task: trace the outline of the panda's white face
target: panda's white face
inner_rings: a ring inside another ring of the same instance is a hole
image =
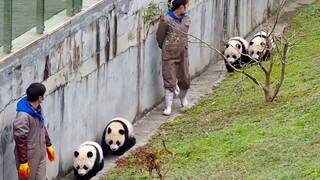
[[[123,146],[125,141],[125,132],[124,128],[122,124],[118,122],[113,122],[108,126],[105,139],[106,144],[108,144],[108,145],[112,151],[117,151],[118,149],[119,148]]]
[[[96,153],[97,153],[94,147],[90,145],[81,146],[79,150],[74,152],[74,158],[75,156],[74,163],[74,167],[77,171],[80,176],[84,176],[85,175],[93,168],[95,161],[96,157]]]
[[[258,61],[265,53],[266,51],[266,39],[262,37],[258,37],[260,36],[253,38],[250,43],[249,45],[249,49],[248,50],[249,54],[253,59]]]
[[[242,50],[242,46],[240,42],[235,40],[230,40],[226,46],[224,51],[224,55],[230,63],[234,63],[236,60],[240,59]]]

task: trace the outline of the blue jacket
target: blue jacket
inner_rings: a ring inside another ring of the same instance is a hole
[[[35,111],[32,106],[31,106],[27,100],[27,97],[22,98],[19,102],[18,102],[16,111],[18,112],[21,111],[27,113],[32,116],[37,118],[38,119],[40,123],[42,128],[44,127],[44,120],[42,114],[42,108],[39,104],[38,110],[39,108],[39,111]]]

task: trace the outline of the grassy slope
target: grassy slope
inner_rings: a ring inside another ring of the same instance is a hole
[[[154,139],[153,146],[159,149],[161,139],[165,139],[168,148],[177,153],[178,155],[166,179],[314,179],[320,176],[320,75],[320,0],[313,5],[302,9],[292,21],[290,28],[291,32],[295,31],[296,35],[293,40],[297,45],[290,50],[284,85],[274,103],[265,103],[263,93],[251,82],[237,74],[228,77],[215,92],[185,114],[177,119],[163,125]],[[115,169],[112,173],[108,174],[107,179],[148,179],[148,173],[136,173],[134,165],[128,167]],[[258,67],[254,67],[249,70],[258,77],[263,77]]]

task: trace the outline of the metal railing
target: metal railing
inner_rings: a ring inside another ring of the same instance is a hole
[[[10,53],[12,49],[12,41],[16,38],[35,27],[35,34],[41,34],[45,31],[45,26],[44,22],[48,19],[66,9],[66,16],[72,16],[81,11],[82,7],[82,0],[30,0],[26,1],[22,0],[0,0],[0,48],[2,45],[4,53]]]

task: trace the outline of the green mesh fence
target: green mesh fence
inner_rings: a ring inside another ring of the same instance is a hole
[[[36,4],[36,0],[32,0],[24,1],[18,0],[20,1],[14,1],[13,4],[13,20],[12,24],[13,28],[13,39],[28,31],[34,27],[36,26],[36,19],[37,17],[36,10],[37,5]],[[50,18],[54,15],[60,12],[65,9],[66,5],[66,0],[46,0],[45,3],[45,11],[44,16],[46,20]]]
[[[25,1],[21,0],[16,1],[14,0],[12,4],[12,38],[14,39],[24,33],[28,31],[32,28],[36,26],[36,0],[29,0]]]
[[[45,18],[46,20],[53,16],[54,15],[62,11],[67,8],[66,7],[67,1],[65,0],[46,0],[45,3]]]
[[[43,29],[43,25],[44,21],[49,19],[53,16],[63,11],[68,7],[68,12],[73,12],[64,14],[71,16],[81,10],[82,0],[0,0],[0,47],[3,47],[3,49],[0,48],[0,54],[2,50],[8,53],[11,51],[11,43],[13,39],[20,38],[24,38],[23,34],[27,32],[31,32],[25,37],[32,35],[36,36],[37,34],[41,34]],[[12,12],[9,7],[12,5]],[[10,25],[12,21],[12,30]],[[41,13],[43,10],[44,7],[44,13]]]

